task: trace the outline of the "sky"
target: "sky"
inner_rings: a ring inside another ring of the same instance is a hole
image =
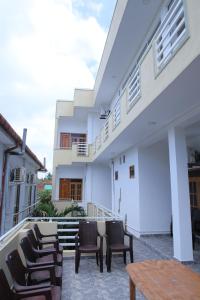
[[[93,88],[95,78],[102,54],[114,9],[117,0],[0,0],[0,111],[21,137],[23,128],[27,128],[27,144],[42,162],[46,156],[48,170],[52,171],[55,105],[57,99],[73,100],[74,88]]]

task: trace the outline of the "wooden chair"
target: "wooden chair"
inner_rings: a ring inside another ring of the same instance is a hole
[[[133,261],[133,235],[124,230],[123,223],[122,221],[116,221],[112,220],[114,221],[106,221],[106,232],[105,236],[107,245],[106,256],[107,272],[111,272],[111,265],[112,253],[115,252],[123,252],[124,262],[125,265],[126,263],[126,252],[129,251],[130,253],[130,258],[131,264]],[[130,237],[129,238],[129,245],[124,244],[124,237],[126,236]]]
[[[75,237],[75,272],[78,273],[79,266],[80,262],[81,253],[96,253],[96,258],[97,266],[99,261],[100,263],[100,272],[103,272],[103,237],[99,235],[97,228],[97,222],[93,221],[80,221],[79,226],[79,231]],[[97,241],[99,237],[100,241],[100,246],[97,245]]]
[[[4,272],[1,268],[0,271],[0,282],[1,300],[16,300],[20,299],[29,300],[45,300],[43,299],[50,300],[60,300],[61,298],[61,292],[60,287],[54,286],[44,286],[40,285],[28,286],[18,286],[18,291],[14,290],[16,289],[11,289],[8,282]]]

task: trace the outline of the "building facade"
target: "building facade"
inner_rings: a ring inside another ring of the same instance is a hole
[[[73,199],[82,203],[93,202],[108,208],[124,217],[126,214],[128,227],[137,237],[146,234],[168,234],[173,226],[174,257],[182,261],[193,261],[191,221],[191,207],[200,209],[199,161],[200,141],[200,80],[200,2],[196,0],[164,0],[146,1],[118,0],[115,9],[106,43],[96,78],[93,90],[76,89],[73,101],[57,101],[56,107],[53,174],[53,200],[63,202]]]
[[[37,200],[37,192],[36,188],[37,178],[37,172],[45,169],[42,164],[31,150],[26,145],[23,152],[23,141],[4,117],[0,113],[0,233],[3,234],[30,214],[31,209]]]

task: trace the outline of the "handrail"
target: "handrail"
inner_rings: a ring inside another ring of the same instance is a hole
[[[35,204],[37,204],[41,201],[39,200],[37,201],[33,204],[20,211],[16,213],[11,214],[14,216],[15,216],[19,215],[25,211],[35,206],[37,205]]]
[[[17,224],[9,230],[4,234],[1,236],[0,237],[0,243],[1,243],[9,236],[13,236],[16,232],[17,231],[28,221],[28,218],[26,218],[24,219]]]

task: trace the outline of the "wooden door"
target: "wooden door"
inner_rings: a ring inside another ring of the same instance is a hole
[[[73,144],[81,143],[85,143],[86,141],[86,134],[73,134],[71,135],[72,141]]]
[[[70,183],[70,179],[62,178],[60,178],[59,191],[59,199],[62,200],[70,200],[71,198]]]
[[[72,179],[71,183],[71,199],[79,201],[82,200],[82,181],[81,179],[79,180],[73,181]]]
[[[70,133],[62,133],[64,132],[60,133],[60,148],[71,148],[71,137]]]
[[[200,209],[200,177],[189,177],[189,181],[190,195],[190,199],[191,207]]]

